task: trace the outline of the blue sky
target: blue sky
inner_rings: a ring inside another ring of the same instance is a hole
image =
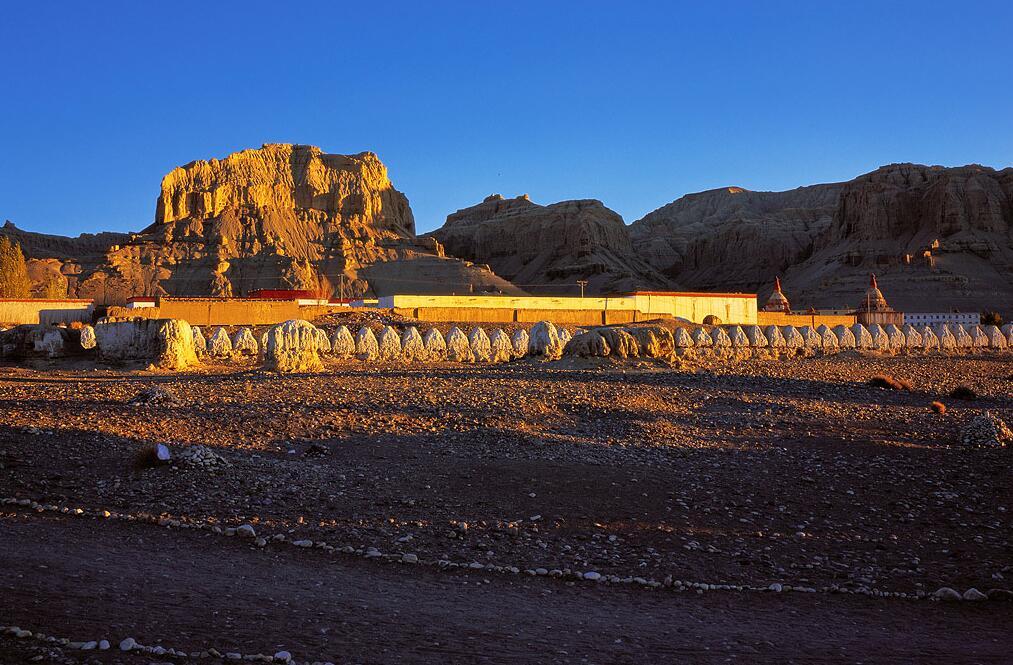
[[[438,227],[447,214],[497,192],[509,197],[526,192],[537,202],[596,197],[631,221],[686,193],[728,185],[774,190],[847,179],[890,162],[1009,166],[1013,161],[1013,2],[513,2],[99,2],[4,3],[0,31],[0,216],[30,230],[63,233],[141,229],[152,221],[160,178],[174,166],[272,142],[311,143],[338,154],[374,150],[388,166],[395,186],[409,196],[421,232]]]

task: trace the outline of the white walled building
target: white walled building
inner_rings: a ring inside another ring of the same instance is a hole
[[[904,312],[904,324],[909,324],[918,326],[942,324],[977,325],[980,323],[980,314],[976,312],[949,312],[927,313],[914,313]]]

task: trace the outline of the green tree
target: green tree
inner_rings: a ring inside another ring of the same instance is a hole
[[[3,235],[0,239],[0,297],[9,298],[30,298],[31,284],[28,274],[26,261],[19,245]]]

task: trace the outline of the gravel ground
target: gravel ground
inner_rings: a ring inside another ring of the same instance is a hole
[[[745,362],[673,369],[649,363],[517,362],[492,367],[444,365],[388,366],[329,360],[326,374],[279,377],[258,371],[254,364],[211,367],[187,375],[104,369],[87,364],[0,368],[0,495],[81,508],[160,516],[187,524],[252,525],[259,534],[418,557],[569,573],[594,571],[604,576],[731,585],[768,585],[917,594],[947,587],[1008,590],[1013,584],[1011,448],[962,447],[959,434],[971,418],[987,410],[1013,424],[1013,362],[1009,356],[881,357],[851,353],[825,358]],[[204,444],[228,462],[221,469],[182,464],[184,448]],[[138,468],[138,453],[154,442],[166,443],[178,462]],[[869,387],[866,381],[880,372],[911,382],[912,392]],[[964,383],[979,394],[973,402],[948,398],[949,391]],[[169,391],[169,400],[133,399],[152,387]],[[742,593],[733,601],[747,608],[763,595]],[[988,602],[987,607],[1012,619],[1011,604]],[[929,408],[938,399],[949,408],[941,416]],[[882,598],[903,613],[908,601]]]

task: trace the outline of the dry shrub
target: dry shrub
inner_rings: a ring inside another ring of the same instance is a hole
[[[868,382],[870,386],[888,389],[897,390],[913,391],[913,386],[907,381],[902,379],[898,379],[890,375],[881,374],[872,377]]]
[[[941,402],[937,401],[933,401],[930,405],[931,410],[936,413],[941,415],[946,413],[946,406]]]
[[[977,393],[969,387],[965,385],[960,385],[952,390],[949,395],[951,398],[972,401],[977,399]]]

